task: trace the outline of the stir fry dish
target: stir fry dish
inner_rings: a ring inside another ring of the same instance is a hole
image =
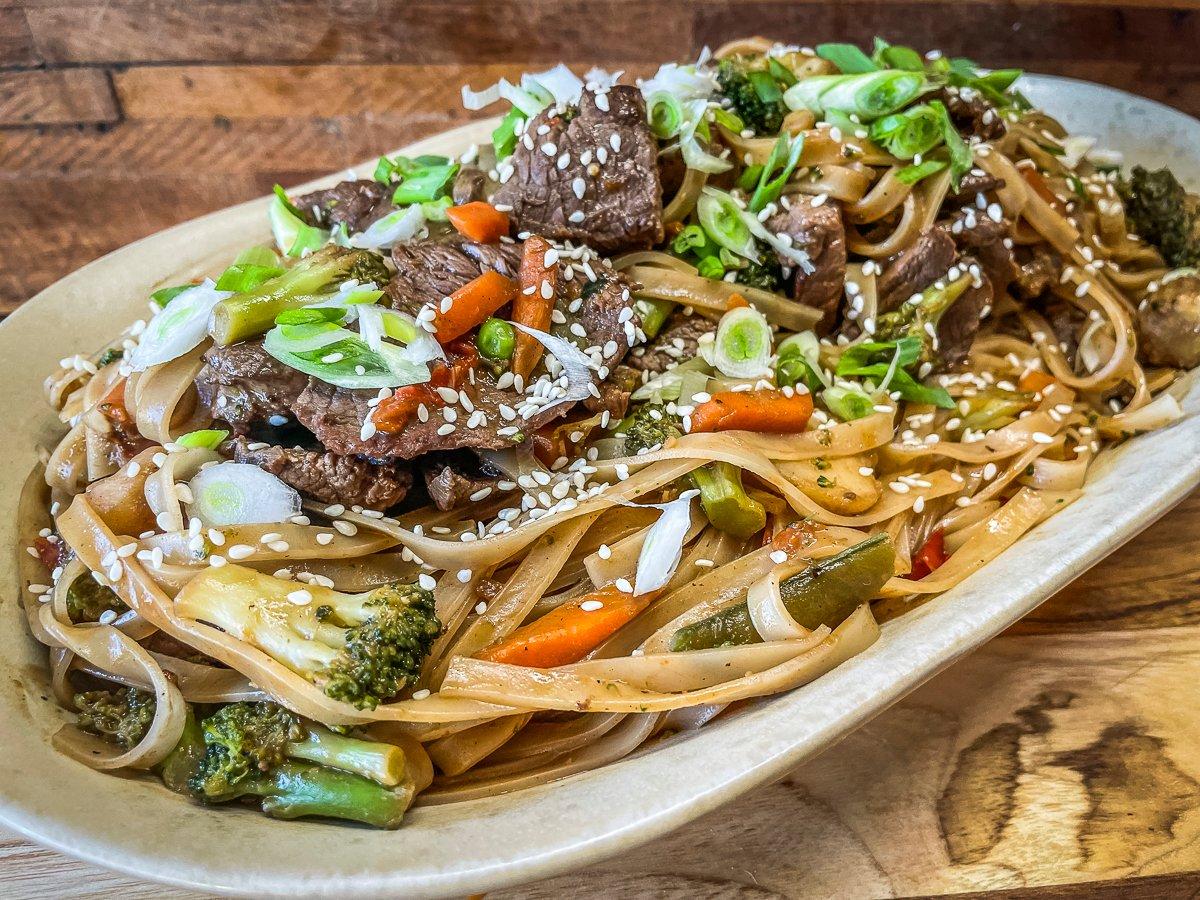
[[[396,828],[410,806],[484,798],[590,770],[820,677],[877,641],[881,623],[955,586],[1080,495],[1090,466],[1106,446],[1181,417],[1171,384],[1200,357],[1200,201],[1169,172],[1132,167],[1027,102],[1016,70],[981,70],[968,60],[889,44],[794,47],[751,38],[635,81],[596,69],[581,77],[563,66],[462,94],[467,109],[501,113],[490,143],[453,156],[381,157],[373,175],[304,194],[275,189],[262,238],[206,278],[155,290],[148,311],[95,355],[64,358],[45,386],[65,433],[28,481],[21,505],[23,604],[33,636],[47,648],[53,693],[65,713],[53,745],[93,769],[145,771],[193,802]]]

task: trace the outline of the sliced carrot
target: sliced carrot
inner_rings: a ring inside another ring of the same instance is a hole
[[[697,405],[691,416],[691,432],[710,432],[734,430],[743,430],[770,433],[797,433],[803,431],[813,411],[812,395],[795,393],[790,396],[779,390],[759,390],[739,392],[727,391],[715,393],[709,400]]]
[[[458,206],[452,206],[446,209],[447,218],[455,229],[464,236],[479,243],[497,243],[502,236],[509,234],[509,216],[489,204],[479,200]]]
[[[750,305],[746,298],[739,293],[732,293],[728,298],[726,306],[727,310],[731,310],[741,308],[748,308]]]
[[[1053,376],[1039,370],[1031,370],[1022,375],[1018,383],[1018,389],[1025,392],[1030,392],[1034,393],[1039,392],[1055,384],[1056,380]]]
[[[501,307],[513,301],[518,293],[518,283],[493,270],[488,270],[451,294],[449,307],[444,311],[438,306],[433,322],[437,339],[443,346],[466,333],[480,324]]]
[[[449,365],[439,362],[432,369],[429,382],[402,387],[380,402],[371,416],[371,421],[379,432],[396,433],[404,428],[423,403],[429,409],[438,409],[446,403],[436,391],[437,387],[451,387],[458,389],[468,382],[470,370],[479,364],[478,353],[472,341],[458,340],[449,347],[451,361]]]
[[[1064,212],[1064,204],[1052,190],[1042,175],[1035,168],[1023,166],[1019,169],[1023,178],[1036,194],[1060,212]]]
[[[477,653],[477,658],[496,662],[544,668],[569,664],[580,660],[642,612],[658,594],[653,592],[637,596],[621,591],[613,585],[609,585],[567,602],[531,623],[516,630],[504,640]]]
[[[549,330],[558,287],[558,267],[556,263],[546,264],[547,254],[554,248],[545,238],[534,235],[526,240],[519,272],[520,291],[513,303],[513,322],[545,332]],[[532,336],[518,331],[515,341],[515,348],[510,367],[514,375],[527,379],[542,356],[544,346]]]

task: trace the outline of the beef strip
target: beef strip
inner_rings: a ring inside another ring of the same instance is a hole
[[[317,191],[295,198],[293,202],[309,224],[324,228],[336,228],[344,222],[350,234],[361,232],[395,208],[389,199],[393,188],[372,180],[342,181],[332,188]]]
[[[1192,368],[1200,364],[1200,277],[1190,274],[1179,274],[1169,280],[1164,280],[1155,290],[1148,292],[1138,307],[1138,324],[1143,349],[1147,359],[1153,364],[1181,368]]]
[[[519,229],[554,239],[583,243],[601,252],[649,248],[663,240],[662,189],[657,164],[657,143],[648,125],[645,103],[637,87],[618,85],[601,94],[584,90],[577,113],[573,116],[550,109],[531,119],[509,162],[513,172],[495,194],[494,202],[510,206]],[[539,135],[542,125],[550,130]]]
[[[952,202],[974,202],[978,194],[991,192],[1005,186],[1004,180],[994,176],[978,168],[971,168],[961,179],[958,190],[949,193],[947,199]]]
[[[386,288],[393,307],[415,316],[425,303],[437,305],[440,301],[487,270],[494,270],[512,279],[517,276],[521,253],[521,245],[505,243],[490,245],[477,244],[455,236],[442,239],[397,245],[391,253],[397,272]]]
[[[1022,299],[1031,300],[1041,296],[1053,285],[1058,283],[1063,271],[1063,260],[1057,253],[1038,246],[1031,249],[1023,249],[1019,251],[1019,272],[1017,276],[1015,288],[1017,293]]]
[[[978,285],[971,285],[945,312],[938,323],[937,332],[937,347],[939,356],[947,366],[954,366],[964,361],[983,319],[993,303],[994,293],[993,287],[987,276],[983,274]],[[972,257],[963,257],[960,264],[968,268],[977,262]]]
[[[610,416],[610,422],[614,423],[624,417],[627,411],[631,394],[641,383],[641,373],[628,365],[620,364],[615,367],[609,377],[598,385],[600,397],[589,397],[584,402],[585,406],[590,412],[597,413],[607,410]]]
[[[996,221],[982,211],[975,208],[968,208],[959,212],[950,220],[941,224],[960,248],[974,254],[995,291],[1002,292],[1020,275],[1012,249],[1004,245],[1004,240],[1011,233],[1011,224],[1005,220]]]
[[[449,510],[470,503],[472,495],[485,488],[495,490],[498,483],[505,480],[504,473],[469,452],[431,454],[420,461],[427,492],[437,507],[442,510]]]
[[[209,407],[214,418],[227,422],[236,435],[248,434],[253,426],[268,421],[272,416],[286,415],[308,382],[306,375],[277,361],[266,352],[260,338],[223,347],[212,347],[205,355],[205,366],[195,379],[201,403]]]
[[[402,500],[411,486],[412,476],[410,471],[395,464],[380,464],[360,458],[315,450],[249,443],[245,437],[239,437],[224,446],[236,462],[253,464],[275,475],[305,496],[323,503],[339,503],[383,510],[393,506]]]
[[[455,205],[463,205],[484,199],[487,182],[487,175],[477,167],[464,165],[460,170],[454,181],[451,192],[452,199]]]
[[[1002,116],[978,91],[968,87],[947,86],[939,90],[932,98],[941,100],[945,105],[952,121],[959,130],[983,140],[994,140],[1004,136],[1008,132]]]
[[[835,324],[844,289],[847,256],[844,225],[839,204],[827,202],[815,207],[807,197],[796,197],[791,200],[790,207],[770,218],[766,224],[770,231],[791,236],[793,246],[808,253],[814,271],[809,272],[796,268],[792,293],[796,300],[822,311],[822,317],[816,329],[820,334],[828,333]],[[781,256],[780,262],[789,266],[790,261]]]
[[[715,331],[717,324],[699,315],[687,316],[677,310],[667,321],[658,335],[643,348],[637,348],[629,356],[628,365],[639,371],[659,374],[678,363],[696,357],[700,338],[704,335]]]
[[[877,286],[880,312],[889,312],[942,277],[954,263],[957,254],[954,242],[943,229],[933,228],[921,234],[911,246],[899,254],[887,267],[879,278]]]

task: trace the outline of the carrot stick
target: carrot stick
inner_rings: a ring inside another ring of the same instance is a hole
[[[545,238],[534,235],[526,240],[519,272],[521,290],[513,304],[513,322],[545,332],[549,330],[557,292],[558,268],[556,263],[546,264],[546,255],[553,248]],[[510,368],[514,375],[526,380],[542,356],[543,346],[533,337],[518,330]]]
[[[543,668],[564,665],[580,660],[643,611],[659,593],[651,592],[638,596],[623,592],[613,585],[609,585],[567,602],[531,623],[516,630],[504,640],[477,653],[476,658],[497,662]]]
[[[1039,370],[1032,370],[1022,375],[1018,383],[1018,389],[1025,392],[1037,393],[1041,391],[1055,383],[1055,378],[1048,374]]]
[[[812,395],[795,393],[791,397],[776,389],[739,392],[727,391],[715,393],[710,399],[698,405],[692,414],[690,432],[709,432],[733,430],[744,430],[771,433],[797,433],[803,431],[813,411]]]
[[[465,237],[480,243],[496,243],[509,232],[509,217],[491,205],[480,200],[458,206],[453,206],[446,209],[447,218],[456,230]]]
[[[443,346],[479,325],[501,307],[513,301],[519,292],[516,282],[490,269],[449,295],[450,305],[444,312],[439,305],[433,321],[437,339]]]

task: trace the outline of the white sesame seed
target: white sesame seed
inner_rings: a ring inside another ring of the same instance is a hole
[[[600,601],[596,600],[588,600],[580,603],[580,608],[582,611],[589,612],[598,610],[602,608],[604,604]]]
[[[231,559],[237,560],[244,559],[254,554],[255,548],[249,545],[243,544],[237,544],[228,548],[226,552],[227,556]]]
[[[287,599],[292,603],[298,605],[306,605],[312,602],[313,596],[311,592],[305,589],[298,589],[287,594]]]

